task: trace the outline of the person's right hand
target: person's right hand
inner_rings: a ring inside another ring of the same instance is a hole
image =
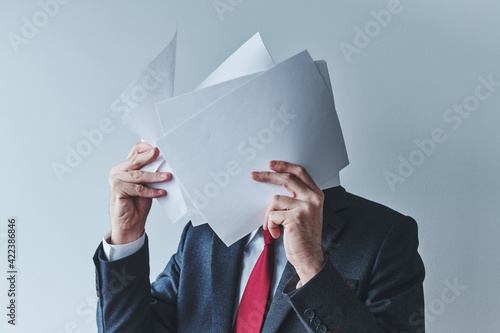
[[[144,232],[145,228],[146,219],[152,204],[152,198],[162,197],[166,194],[165,190],[146,187],[144,184],[162,182],[167,181],[171,179],[171,174],[163,172],[146,172],[138,170],[145,165],[157,158],[159,154],[159,149],[144,142],[134,144],[127,158],[124,162],[112,168],[110,172],[109,182],[111,191],[110,204],[110,213],[112,226],[111,235],[111,244],[124,244],[132,242],[141,237]]]

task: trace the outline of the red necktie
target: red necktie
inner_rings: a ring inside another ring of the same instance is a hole
[[[242,298],[240,302],[234,329],[234,333],[257,333],[261,331],[262,325],[268,308],[270,304],[270,290],[274,269],[274,240],[268,231],[263,231],[265,245],[262,253],[258,259],[252,271],[244,291]]]

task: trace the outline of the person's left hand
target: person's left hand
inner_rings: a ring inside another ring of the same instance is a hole
[[[276,172],[252,172],[251,176],[254,181],[282,185],[292,196],[275,195],[267,208],[263,229],[268,230],[275,240],[280,234],[279,225],[283,226],[285,251],[288,260],[295,268],[300,278],[301,285],[303,285],[319,272],[324,262],[324,258],[321,245],[324,194],[304,168],[301,166],[282,161],[270,161],[270,169]]]

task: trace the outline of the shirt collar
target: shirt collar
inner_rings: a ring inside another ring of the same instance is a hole
[[[258,238],[257,236],[257,232],[261,230],[261,227],[258,228],[251,232],[248,238],[248,240],[246,244],[246,246],[247,246],[256,239]]]

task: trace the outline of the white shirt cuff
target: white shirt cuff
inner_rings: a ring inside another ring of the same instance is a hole
[[[145,233],[138,239],[130,243],[118,245],[109,244],[108,241],[111,236],[111,231],[109,231],[103,235],[103,246],[104,252],[108,260],[109,261],[113,261],[121,259],[131,255],[138,251],[144,244],[145,240]]]

